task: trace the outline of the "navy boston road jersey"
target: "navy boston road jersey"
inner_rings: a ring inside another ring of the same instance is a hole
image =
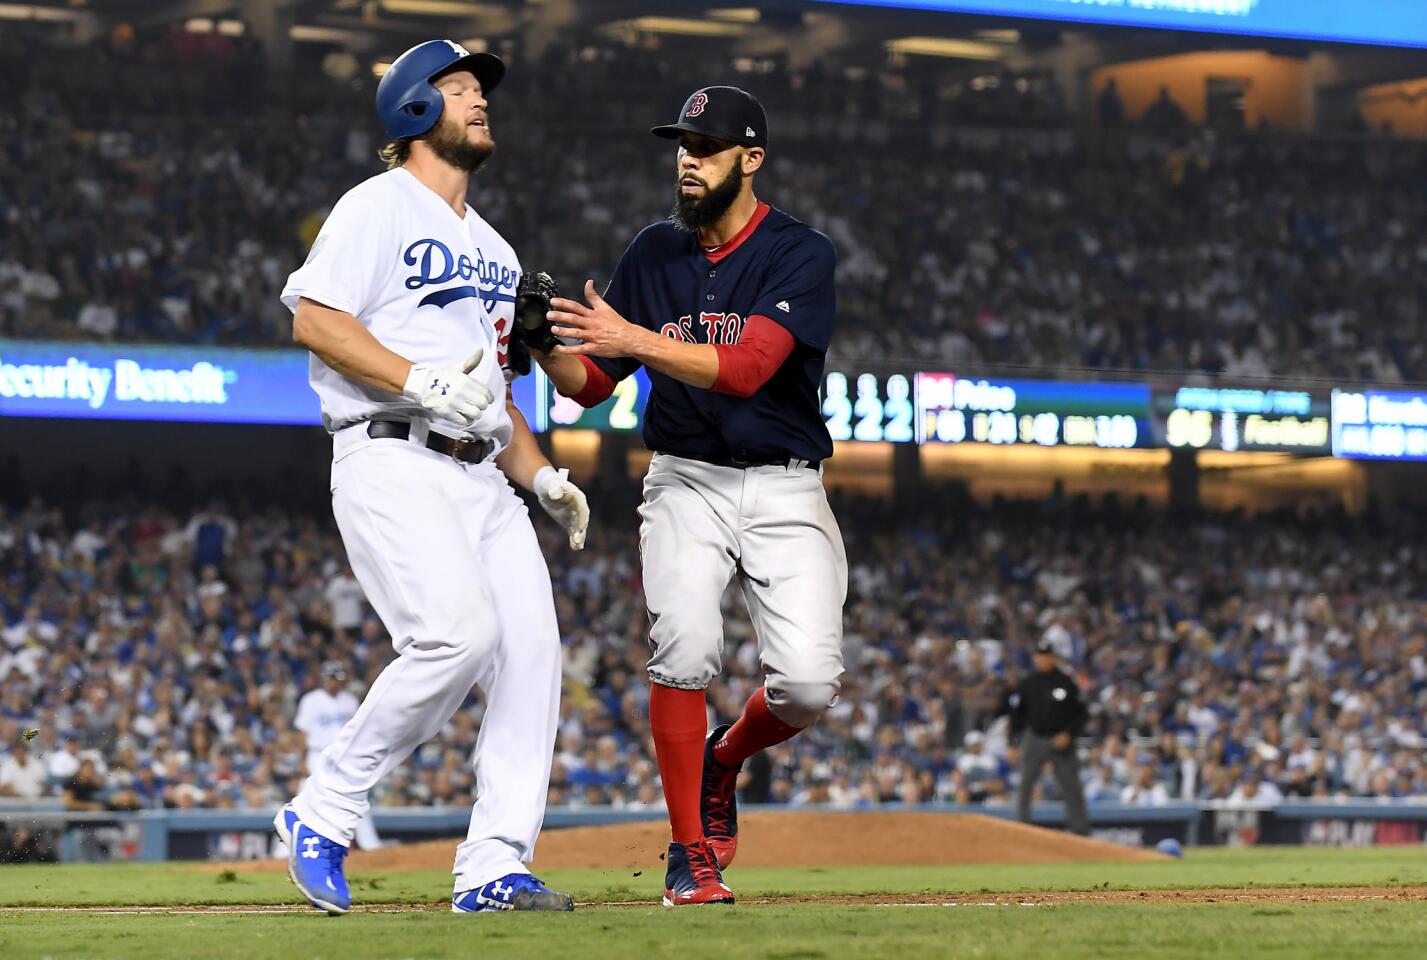
[[[763,203],[740,234],[714,250],[702,250],[695,235],[663,220],[642,230],[622,256],[603,298],[627,320],[666,336],[692,343],[735,344],[747,317],[761,315],[783,326],[796,340],[792,352],[770,379],[748,399],[694,387],[650,369],[652,390],[645,413],[644,442],[651,450],[699,460],[759,462],[790,458],[818,461],[831,457],[832,443],[821,414],[818,393],[835,315],[835,250],[826,235]],[[616,381],[633,373],[640,363],[627,357],[593,360]]]

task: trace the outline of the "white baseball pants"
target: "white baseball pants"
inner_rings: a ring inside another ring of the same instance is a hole
[[[358,849],[366,851],[379,849],[383,845],[376,827],[372,813],[369,809],[367,814],[354,825],[353,832],[353,838]],[[316,771],[320,766],[323,749],[308,751],[306,767],[309,773]]]
[[[468,466],[424,448],[425,431],[414,429],[411,441],[369,438],[362,423],[335,435],[332,487],[334,513],[356,577],[391,636],[398,658],[385,668],[293,802],[298,815],[322,835],[347,844],[369,808],[368,793],[380,779],[445,725],[478,683],[487,703],[474,755],[476,795],[467,839],[457,848],[454,871],[456,892],[472,889],[512,872],[526,872],[543,819],[556,730],[561,674],[559,637],[548,571],[525,507],[493,462]]]
[[[802,466],[726,467],[660,453],[653,457],[645,479],[640,531],[644,589],[651,622],[649,676],[655,682],[680,689],[704,689],[722,669],[723,633],[720,600],[731,577],[737,574],[757,638],[769,709],[787,724],[800,727],[810,726],[837,697],[843,666],[841,643],[847,572],[844,544],[818,471]]]

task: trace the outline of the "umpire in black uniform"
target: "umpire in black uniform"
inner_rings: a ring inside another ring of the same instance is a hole
[[[1069,828],[1076,834],[1089,835],[1089,823],[1075,748],[1075,737],[1082,732],[1087,712],[1076,681],[1059,667],[1053,644],[1042,639],[1036,646],[1034,654],[1034,672],[1028,674],[1008,696],[1011,733],[1021,735],[1021,773],[1017,802],[1017,814],[1020,821],[1029,823],[1033,790],[1047,762],[1051,763],[1064,800]]]

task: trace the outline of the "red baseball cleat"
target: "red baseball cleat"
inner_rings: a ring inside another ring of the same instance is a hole
[[[662,904],[667,907],[702,904],[733,904],[735,900],[733,893],[724,883],[715,857],[706,840],[693,844],[671,843],[668,851],[665,890]]]
[[[736,783],[742,765],[727,766],[715,760],[714,747],[731,725],[722,725],[715,728],[706,741],[701,787],[700,810],[701,821],[706,840],[715,855],[720,869],[725,869],[731,865],[736,854],[738,825],[737,818]]]

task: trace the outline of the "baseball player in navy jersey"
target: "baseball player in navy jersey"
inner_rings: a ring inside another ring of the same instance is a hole
[[[653,128],[654,135],[678,141],[675,206],[671,218],[645,228],[626,249],[603,296],[587,282],[584,302],[555,298],[549,316],[553,335],[576,340],[535,355],[561,393],[588,407],[609,397],[616,382],[643,365],[652,381],[643,438],[655,453],[645,480],[640,529],[644,587],[651,621],[650,721],[671,824],[664,904],[733,903],[721,872],[734,859],[737,837],[735,782],[744,759],[809,727],[836,700],[842,671],[841,636],[847,572],[843,543],[821,481],[821,465],[833,452],[817,397],[834,320],[834,249],[825,236],[754,197],[753,177],[764,161],[768,135],[765,113],[754,98],[738,88],[714,85],[690,95],[676,124]],[[721,594],[736,574],[754,623],[765,682],[731,726],[719,726],[707,738],[706,687],[722,668]]]
[[[310,376],[333,440],[332,494],[334,514],[356,578],[392,637],[397,654],[323,752],[299,794],[278,812],[274,825],[289,847],[289,874],[311,904],[332,914],[346,913],[351,899],[342,864],[375,783],[445,725],[478,683],[486,700],[474,761],[477,793],[467,838],[456,850],[453,912],[574,908],[570,897],[549,890],[527,870],[543,818],[557,719],[562,661],[550,580],[530,519],[511,483],[536,492],[541,506],[566,529],[572,549],[582,547],[588,516],[584,495],[548,463],[508,394],[504,373],[521,269],[512,248],[467,202],[469,177],[494,149],[487,98],[505,73],[500,59],[442,40],[417,45],[395,61],[379,83],[376,107],[391,141],[381,152],[390,169],[350,189],[333,208],[302,267],[290,276],[281,298],[294,312],[294,338],[312,352]]]

